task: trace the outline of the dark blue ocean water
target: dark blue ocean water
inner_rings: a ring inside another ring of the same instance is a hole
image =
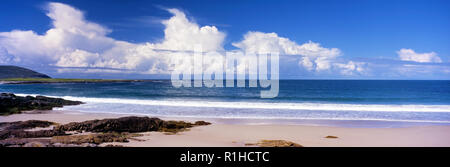
[[[268,90],[261,88],[174,88],[169,80],[152,81],[127,83],[84,83],[42,84],[16,85],[0,84],[0,92],[10,92],[18,94],[25,94],[54,96],[87,102],[83,105],[64,107],[63,110],[75,110],[85,112],[129,113],[156,116],[179,117],[218,118],[281,119],[308,119],[331,120],[372,120],[418,122],[450,123],[450,81],[428,81],[416,80],[412,81],[372,80],[281,80],[279,94],[275,99],[260,99],[260,90]]]

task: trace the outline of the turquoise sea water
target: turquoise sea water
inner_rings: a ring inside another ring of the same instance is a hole
[[[139,114],[153,116],[176,117],[209,118],[233,118],[285,120],[301,119],[306,120],[357,120],[405,122],[444,123],[450,123],[450,81],[403,81],[381,80],[281,80],[279,93],[278,97],[271,99],[260,99],[260,91],[267,89],[257,88],[173,88],[169,80],[126,83],[79,83],[14,85],[0,84],[0,92],[10,92],[22,95],[41,95],[61,97],[68,99],[83,101],[87,104],[65,107],[60,110],[73,110],[85,112],[106,113],[116,113]]]

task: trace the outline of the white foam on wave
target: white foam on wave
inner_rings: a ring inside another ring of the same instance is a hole
[[[384,104],[339,104],[317,103],[290,103],[282,102],[278,103],[262,102],[226,102],[204,101],[193,101],[171,100],[154,100],[132,99],[110,98],[75,97],[73,96],[48,96],[51,97],[57,97],[72,100],[81,101],[87,103],[99,103],[122,104],[147,105],[156,106],[186,107],[201,107],[224,108],[249,109],[270,109],[293,110],[309,110],[332,111],[364,111],[387,112],[450,112],[450,105],[406,105]],[[25,96],[27,95],[36,96],[36,94],[16,94],[20,96]]]
[[[213,116],[209,115],[208,116],[204,115],[198,116],[200,115],[164,115],[162,114],[160,115],[152,113],[133,113],[133,115],[148,116],[156,117],[179,118],[186,118],[193,119],[197,118],[208,119],[232,119],[255,120],[321,120],[328,121],[326,120],[337,121],[376,121],[395,122],[399,122],[422,123],[450,123],[450,121],[438,120],[416,120],[412,119],[408,120],[404,119],[393,119],[371,118],[363,118],[341,117],[338,118],[334,117],[314,117],[310,118],[306,117],[297,117],[293,116],[289,117],[269,116],[231,116],[217,115]],[[101,113],[110,114],[121,114],[126,115],[131,113],[123,112],[117,112],[109,111]],[[63,108],[59,108],[56,110],[64,110]],[[88,111],[79,111],[82,112],[91,113]]]

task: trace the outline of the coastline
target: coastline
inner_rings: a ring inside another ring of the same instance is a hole
[[[0,84],[46,84],[50,84],[59,83],[57,84],[66,83],[114,83],[133,82],[142,82],[145,80],[134,80],[114,79],[68,79],[48,78],[11,78],[7,79],[0,79]]]
[[[103,143],[101,147],[110,144],[131,147],[162,147],[166,146],[195,147],[206,147],[210,146],[229,147],[237,147],[250,146],[249,143],[255,143],[261,140],[285,140],[294,142],[302,145],[306,147],[374,147],[382,146],[387,147],[405,147],[409,146],[416,147],[426,147],[430,146],[445,147],[450,146],[450,134],[445,132],[450,131],[450,126],[446,125],[428,125],[404,127],[375,127],[371,128],[361,127],[344,127],[309,125],[291,125],[275,123],[265,124],[239,122],[240,120],[207,120],[212,122],[212,125],[191,128],[190,130],[171,135],[160,132],[146,132],[127,143]],[[120,114],[86,113],[75,111],[50,110],[48,111],[38,111],[28,112],[6,116],[0,116],[0,122],[7,122],[31,120],[45,120],[63,124],[71,122],[77,122],[96,119],[117,118],[127,116],[136,116],[131,114]],[[188,121],[205,120],[193,118],[186,119],[180,118],[169,118],[159,117],[165,120],[184,120]],[[327,136],[335,136],[339,138],[324,138]]]

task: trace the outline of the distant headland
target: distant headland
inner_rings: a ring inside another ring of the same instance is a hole
[[[0,66],[0,79],[17,78],[51,78],[49,76],[35,71],[21,67],[15,66]]]
[[[11,84],[24,84],[47,83],[88,83],[111,82],[139,82],[143,80],[132,80],[112,79],[78,79],[56,78],[52,78],[48,75],[37,72],[30,69],[25,68],[16,66],[0,66],[0,83]]]

